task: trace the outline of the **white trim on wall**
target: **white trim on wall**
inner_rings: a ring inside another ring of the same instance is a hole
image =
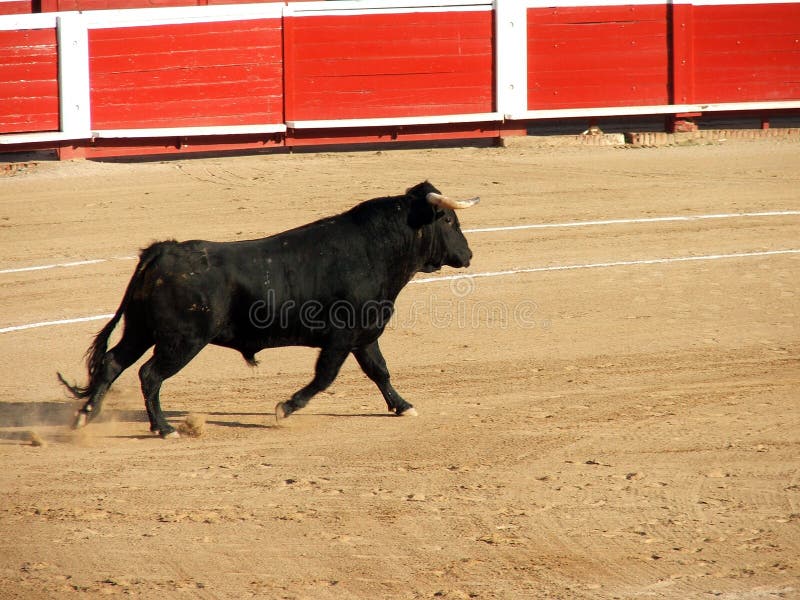
[[[6,15],[0,16],[0,31],[30,30],[39,29],[50,29],[56,27],[56,20],[58,15],[64,13],[36,13],[32,14],[22,14]]]
[[[317,129],[398,126],[467,123],[492,122],[499,122],[503,120],[503,115],[497,111],[490,113],[476,113],[445,115],[398,117],[380,118],[352,119],[328,120],[290,120],[286,123],[289,128],[296,129]]]
[[[261,125],[252,125],[224,126],[207,126],[163,128],[121,129],[98,130],[92,131],[92,137],[97,138],[145,138],[174,137],[208,136],[221,135],[239,135],[285,133],[287,127],[283,124]]]
[[[389,3],[384,0],[340,0],[334,3],[324,1],[310,2],[290,2],[285,6],[284,16],[317,16],[383,14],[396,14],[414,12],[483,11],[493,9],[493,0],[445,0],[437,2],[429,0],[401,0]]]

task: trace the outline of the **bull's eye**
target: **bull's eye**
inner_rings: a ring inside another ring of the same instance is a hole
[[[445,216],[445,223],[449,225],[451,225],[453,224],[453,220],[452,217],[447,216],[446,218]]]

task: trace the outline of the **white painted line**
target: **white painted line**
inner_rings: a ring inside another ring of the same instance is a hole
[[[107,262],[107,259],[93,259],[91,260],[77,261],[64,263],[44,265],[0,270],[0,274],[5,274],[25,272],[44,270],[55,268],[80,266]]]
[[[411,284],[433,283],[443,281],[450,281],[462,279],[496,277],[520,274],[544,272],[646,265],[675,263],[695,261],[703,261],[796,254],[800,254],[800,249],[780,250],[722,254],[637,260],[582,264],[527,268],[490,272],[458,274],[458,275],[423,278],[412,280]],[[110,319],[114,314],[103,314],[99,315],[34,323],[0,328],[0,334],[42,327]]]
[[[700,220],[786,216],[800,216],[800,210],[788,210],[786,211],[771,211],[680,216],[669,216],[661,217],[568,222],[480,228],[464,229],[463,233],[477,233],[511,231],[532,229],[562,228],[630,224],[669,222],[687,222]],[[43,270],[66,267],[74,267],[101,263],[113,260],[136,260],[137,256],[121,256],[108,259],[96,259],[5,269],[0,270],[0,275]]]
[[[683,262],[715,260],[795,254],[800,254],[800,249],[781,250],[692,256],[650,259],[569,265],[558,265],[546,267],[523,268],[503,271],[459,274],[450,276],[432,277],[413,280],[409,283],[429,283],[441,281],[448,281],[473,278],[495,277],[519,274],[587,269],[647,265],[676,263]]]
[[[618,219],[537,224],[466,229],[463,233],[477,233],[537,229],[578,227],[631,224],[674,222],[687,222],[701,220],[723,219],[757,217],[790,216],[800,215],[800,210],[789,210],[787,211],[773,211],[738,213],[727,213],[698,215],[654,217],[650,218]]]
[[[51,321],[40,322],[2,328],[0,328],[0,334],[31,329],[58,325],[78,323],[83,322],[87,322],[112,318],[114,314],[102,314],[104,315],[99,315]]]
[[[42,265],[17,268],[13,268],[0,270],[0,274],[9,274],[45,270],[57,268],[65,268],[97,264],[108,262],[111,260],[135,260],[137,257],[129,256],[125,256],[123,257],[115,257],[112,259],[94,259]]]

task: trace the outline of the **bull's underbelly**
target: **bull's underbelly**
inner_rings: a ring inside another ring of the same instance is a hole
[[[384,328],[360,329],[326,328],[312,331],[277,330],[240,332],[234,335],[225,331],[210,340],[211,344],[236,350],[247,357],[252,356],[262,350],[266,349],[296,346],[316,348],[335,346],[353,349],[369,344],[378,339],[383,332]]]

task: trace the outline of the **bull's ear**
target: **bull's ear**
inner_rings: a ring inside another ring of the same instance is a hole
[[[437,211],[435,207],[429,203],[423,198],[414,198],[411,204],[411,208],[409,212],[408,221],[408,225],[415,230],[432,223],[437,219]]]

